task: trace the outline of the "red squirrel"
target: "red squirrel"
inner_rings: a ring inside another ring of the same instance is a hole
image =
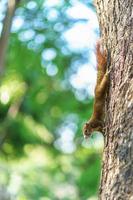
[[[104,110],[106,91],[108,83],[108,75],[109,73],[107,69],[107,56],[105,51],[102,52],[101,50],[101,46],[100,42],[101,41],[97,42],[96,49],[97,67],[97,80],[95,90],[95,94],[93,108],[93,112],[91,118],[85,124],[83,128],[83,133],[85,138],[87,138],[95,131],[99,131],[103,133],[103,129],[104,123],[103,121],[104,117]]]

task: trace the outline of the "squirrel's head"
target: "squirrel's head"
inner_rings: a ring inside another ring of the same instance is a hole
[[[85,124],[83,127],[83,134],[85,138],[88,138],[90,135],[91,137],[91,135],[94,131],[98,131],[102,132],[102,122],[100,121],[96,121],[92,122],[94,121],[90,121],[86,123]]]
[[[94,129],[91,124],[91,123],[88,122],[84,124],[86,125],[83,126],[83,134],[85,138],[88,138],[90,135],[91,137],[91,135],[94,130],[92,129]]]

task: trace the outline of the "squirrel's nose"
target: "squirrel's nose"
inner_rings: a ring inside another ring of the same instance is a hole
[[[88,137],[89,136],[84,134],[84,139],[87,139]]]

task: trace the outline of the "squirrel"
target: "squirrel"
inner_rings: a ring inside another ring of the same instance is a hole
[[[94,131],[98,131],[103,133],[104,134],[103,130],[104,124],[103,120],[104,118],[104,109],[106,92],[109,78],[109,72],[107,69],[107,55],[105,51],[102,52],[101,50],[101,46],[100,42],[101,41],[97,42],[96,49],[97,67],[97,78],[95,90],[95,94],[93,108],[93,112],[91,117],[89,121],[86,122],[83,128],[83,134],[85,138],[88,138]]]

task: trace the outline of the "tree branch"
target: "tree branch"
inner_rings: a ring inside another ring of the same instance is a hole
[[[8,40],[10,33],[10,32],[12,21],[14,14],[15,10],[17,6],[20,1],[21,0],[8,0],[7,10],[6,13],[3,23],[3,27],[0,40],[0,74],[2,74],[4,70],[4,65],[6,53],[7,46],[8,44]]]

